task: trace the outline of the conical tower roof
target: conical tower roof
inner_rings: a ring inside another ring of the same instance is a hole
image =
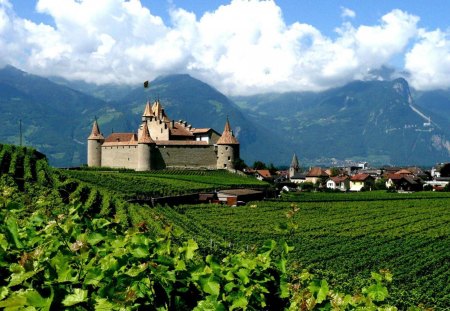
[[[294,154],[291,162],[291,166],[289,167],[296,169],[300,168],[299,167],[299,162],[297,157],[295,153]]]
[[[149,117],[154,116],[154,114],[152,110],[152,108],[149,101],[147,101],[144,111],[143,115],[141,116],[145,117]]]
[[[155,116],[160,117],[162,110],[162,106],[159,101],[160,100],[156,100],[153,105],[152,109]]]
[[[91,140],[98,139],[104,139],[104,138],[99,129],[99,127],[97,121],[98,120],[94,120],[94,121],[91,133],[88,139],[93,139]]]
[[[226,145],[239,144],[238,140],[234,137],[228,118],[227,119],[222,135],[217,142],[217,144]]]
[[[143,127],[141,136],[138,141],[139,144],[153,144],[156,142],[151,138],[148,127],[147,122],[144,122],[144,126]]]

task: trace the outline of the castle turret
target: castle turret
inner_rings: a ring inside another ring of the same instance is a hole
[[[298,159],[295,153],[294,153],[289,170],[289,178],[293,177],[296,173],[298,173],[300,168]]]
[[[93,124],[92,130],[90,135],[88,138],[87,162],[88,167],[100,167],[101,165],[101,155],[102,157],[101,147],[104,141],[104,138],[99,129],[99,128],[98,124],[96,119]]]
[[[150,119],[150,120],[155,116],[152,110],[152,108],[149,101],[147,101],[142,117],[142,121],[146,121],[146,120]]]
[[[151,137],[148,129],[147,122],[144,122],[143,125],[142,133],[138,140],[138,159],[136,171],[150,171],[152,168],[152,161],[151,156],[153,148],[154,150],[155,143]]]
[[[217,152],[217,169],[234,169],[235,160],[239,159],[239,148],[240,146],[238,140],[234,136],[233,132],[232,132],[228,118],[227,119],[224,130],[221,136],[217,142],[218,149]]]

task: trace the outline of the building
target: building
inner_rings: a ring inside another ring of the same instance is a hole
[[[367,174],[357,174],[353,176],[352,176],[350,180],[350,191],[355,191],[372,190],[374,183],[375,180],[371,175]]]
[[[349,176],[336,176],[335,177],[331,177],[327,180],[326,185],[327,188],[335,190],[345,191],[349,190],[350,186]]]
[[[91,133],[88,138],[87,163],[89,167],[105,167],[133,169],[139,171],[145,171],[170,168],[234,169],[234,163],[239,157],[240,145],[232,130],[227,118],[222,136],[212,128],[194,128],[185,121],[178,121],[170,120],[158,99],[153,105],[147,102],[142,117],[142,121],[136,133],[113,133],[106,138],[101,134],[98,123],[94,121]]]
[[[312,167],[306,175],[306,182],[310,182],[314,184],[319,183],[323,183],[327,180],[329,176],[322,168],[318,167]]]

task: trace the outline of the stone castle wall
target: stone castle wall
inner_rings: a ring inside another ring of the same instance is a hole
[[[106,147],[102,147],[102,160],[101,165],[105,167],[124,168],[135,169],[137,168],[138,148],[138,144],[134,145],[130,145]]]
[[[152,165],[152,169],[177,168],[198,168],[217,169],[217,154],[214,145],[187,145],[183,146],[177,145],[159,145],[151,152]],[[107,167],[122,168],[137,169],[138,161],[138,145],[131,145],[129,146],[114,146],[102,147],[102,166]]]
[[[217,156],[214,145],[190,145],[184,146],[158,145],[153,156],[154,169],[160,169],[169,167],[176,168],[201,168],[216,169],[217,165]]]

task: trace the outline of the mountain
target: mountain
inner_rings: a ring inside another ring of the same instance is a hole
[[[258,160],[277,165],[288,165],[294,151],[299,156],[301,164],[305,166],[318,164],[333,165],[345,164],[349,161],[367,161],[373,165],[391,164],[396,165],[408,164],[425,165],[446,161],[450,158],[450,91],[419,92],[411,91],[406,80],[398,79],[391,81],[356,81],[341,87],[322,92],[299,92],[262,94],[253,96],[228,98],[210,86],[188,75],[171,75],[160,77],[150,82],[149,88],[124,86],[116,88],[111,85],[103,86],[55,79],[51,80],[23,72],[10,66],[0,69],[0,120],[2,124],[0,135],[1,142],[18,144],[19,140],[19,119],[22,123],[24,144],[30,145],[47,154],[52,165],[59,166],[74,166],[86,163],[86,138],[90,133],[92,122],[96,116],[104,135],[114,132],[128,132],[137,130],[146,101],[159,98],[170,119],[186,120],[195,127],[212,127],[221,133],[228,115],[233,129],[241,144],[241,156],[249,165]]]
[[[79,165],[86,162],[86,139],[95,115],[107,116],[106,120],[110,122],[119,113],[105,102],[67,87],[59,85],[47,79],[21,71],[11,66],[0,69],[0,121],[2,125],[0,133],[0,142],[19,144],[19,124],[21,119],[23,134],[23,144],[32,146],[46,154],[53,166],[64,166]]]
[[[412,97],[407,81],[403,79],[396,79],[392,81],[356,81],[339,88],[317,93],[300,93],[272,94],[233,98],[235,102],[248,113],[252,120],[261,124],[279,124],[272,127],[278,137],[287,137],[299,157],[307,164],[340,164],[349,161],[365,161],[378,165],[386,164],[397,165],[407,164],[428,165],[450,158],[450,124],[448,119],[440,117],[438,113],[443,107],[432,109],[426,106],[418,106]]]
[[[267,162],[280,163],[280,158],[286,153],[293,153],[286,141],[277,136],[259,124],[251,121],[247,116],[243,114],[240,108],[224,95],[209,85],[186,74],[179,74],[160,77],[150,82],[148,89],[141,86],[125,96],[125,100],[119,101],[119,105],[128,115],[132,116],[131,130],[138,127],[146,100],[152,101],[159,98],[169,118],[176,120],[186,120],[196,128],[211,127],[221,133],[228,116],[233,130],[241,144],[241,157],[249,164],[262,159]]]

